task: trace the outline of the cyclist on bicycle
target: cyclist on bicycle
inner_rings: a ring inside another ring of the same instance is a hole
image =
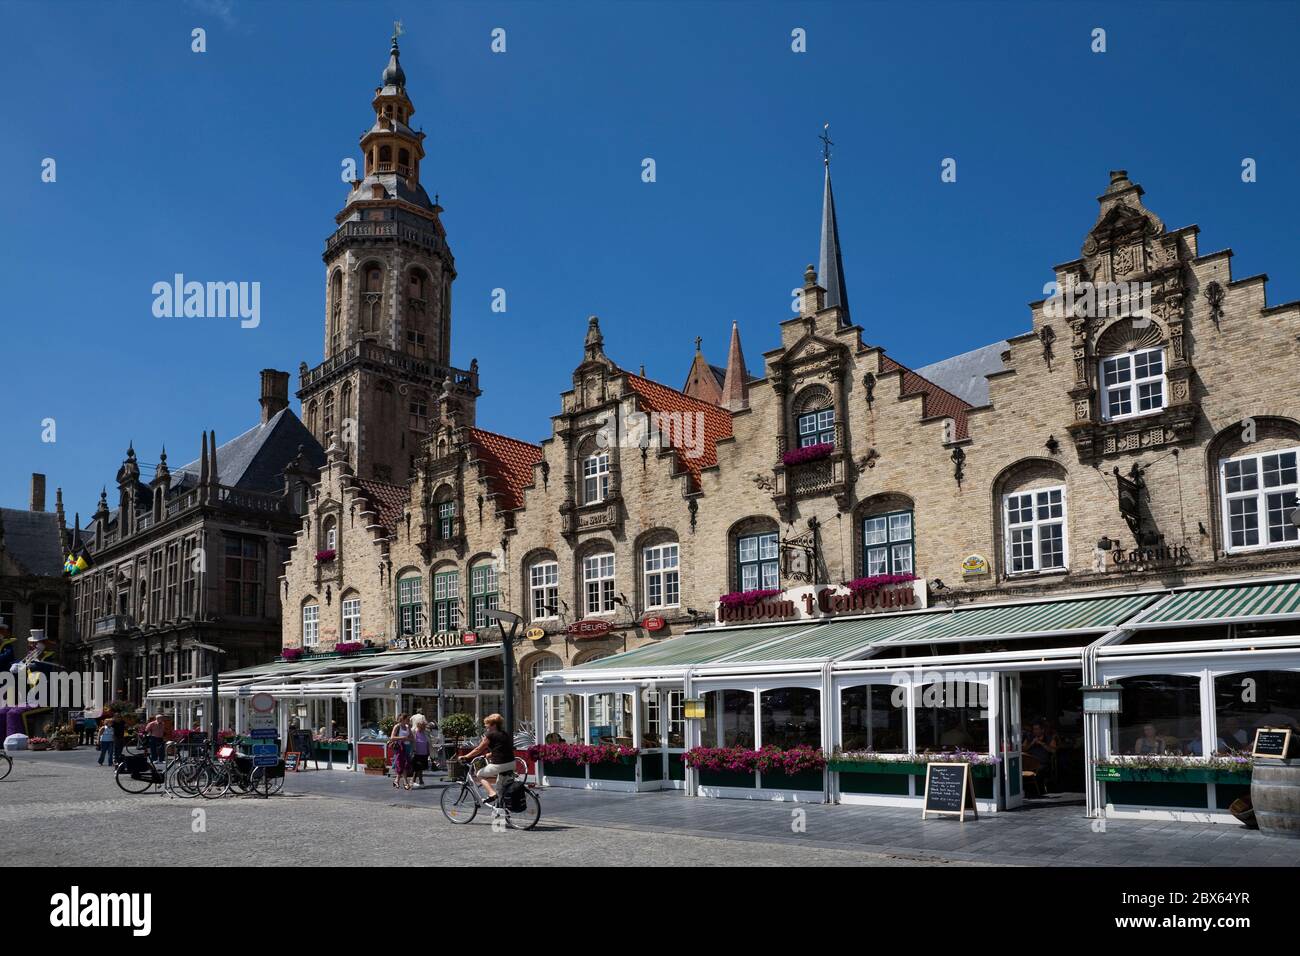
[[[495,783],[499,775],[505,773],[514,773],[516,769],[513,741],[504,729],[504,718],[499,714],[494,713],[484,718],[485,734],[478,745],[461,759],[467,763],[486,752],[488,762],[476,775],[476,779],[483,783],[488,793],[488,802],[496,799]]]

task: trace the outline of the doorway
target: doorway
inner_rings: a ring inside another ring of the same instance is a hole
[[[1084,719],[1082,707],[1082,675],[1079,669],[1024,671],[1020,673],[1020,720],[1022,732],[1023,769],[1025,773],[1025,800],[1029,804],[1048,802],[1057,803],[1083,802],[1087,772],[1084,745]]]

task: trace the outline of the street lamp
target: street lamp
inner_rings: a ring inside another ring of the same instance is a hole
[[[503,717],[505,722],[504,731],[512,741],[514,736],[514,698],[513,694],[514,674],[513,647],[517,632],[522,620],[521,616],[509,611],[485,607],[482,612],[484,617],[495,622],[502,634],[503,646],[503,676],[505,688]],[[505,632],[508,623],[510,633]]]
[[[211,670],[211,713],[209,717],[210,751],[215,759],[217,742],[216,734],[219,715],[219,684],[217,662],[217,655],[226,655],[226,650],[217,646],[195,641],[193,646],[207,651]]]

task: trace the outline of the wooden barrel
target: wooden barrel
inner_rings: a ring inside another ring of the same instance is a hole
[[[1252,772],[1251,793],[1256,822],[1261,833],[1271,836],[1300,839],[1300,759],[1284,760],[1256,760]]]

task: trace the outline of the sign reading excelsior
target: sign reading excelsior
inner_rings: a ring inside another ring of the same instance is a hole
[[[806,620],[844,615],[877,613],[923,609],[926,605],[926,586],[924,580],[919,580],[885,586],[877,589],[852,591],[843,586],[815,585],[789,589],[746,605],[727,606],[719,602],[716,609],[716,620],[722,624],[732,624]]]

